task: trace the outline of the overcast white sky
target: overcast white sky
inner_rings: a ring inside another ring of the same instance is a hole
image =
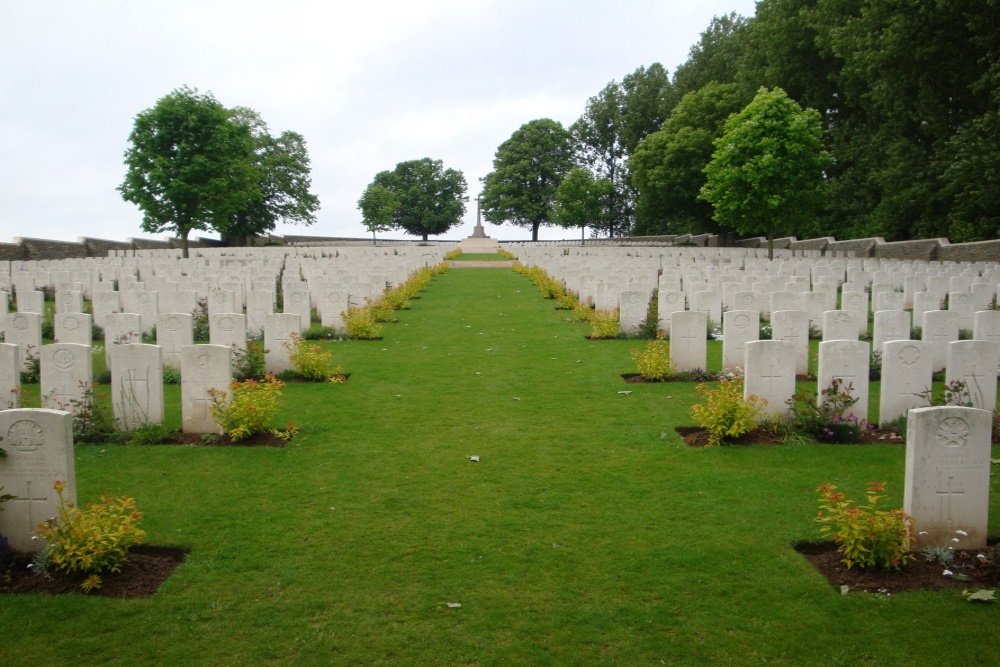
[[[0,0],[0,243],[21,237],[73,240],[81,236],[120,240],[130,237],[164,237],[141,232],[141,213],[115,191],[124,176],[123,155],[135,115],[181,85],[210,92],[226,107],[245,106],[258,110],[274,135],[290,129],[304,135],[312,162],[313,190],[322,202],[315,226],[280,226],[276,233],[366,237],[355,202],[377,171],[391,169],[400,161],[430,157],[464,173],[473,199],[491,168],[495,149],[525,122],[548,117],[569,125],[581,116],[588,98],[641,66],[659,62],[673,72],[715,14],[754,15],[754,0],[457,0],[338,2],[227,0],[130,0],[50,1]],[[499,239],[530,239],[529,229],[486,224],[486,234]],[[440,238],[460,239],[471,234],[477,211],[471,201],[463,224]],[[543,228],[539,238],[558,239],[574,235],[556,228]]]

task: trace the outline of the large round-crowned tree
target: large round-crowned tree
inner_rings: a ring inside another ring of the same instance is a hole
[[[493,163],[494,170],[482,179],[484,186],[481,205],[484,217],[494,224],[509,223],[530,229],[533,241],[537,241],[539,227],[544,224],[552,224],[556,193],[564,176],[572,167],[573,148],[572,135],[559,122],[548,119],[538,119],[522,125],[512,136],[498,147]]]
[[[426,241],[428,236],[443,234],[460,222],[465,210],[467,183],[461,171],[444,168],[442,161],[424,158],[398,163],[393,171],[384,171],[377,174],[371,183],[389,190],[397,203],[392,215],[392,227],[401,229]]]
[[[769,90],[761,88],[752,102],[727,120],[723,135],[716,140],[712,160],[705,168],[707,179],[700,196],[713,205],[715,220],[743,234],[767,232],[769,255],[773,257],[773,242],[776,232],[793,233],[798,225],[808,221],[821,205],[824,182],[824,170],[830,163],[830,156],[823,148],[823,129],[819,113],[811,109],[804,110],[780,88]]]
[[[193,230],[226,229],[231,216],[262,198],[258,176],[253,157],[254,149],[252,136],[245,127],[231,121],[231,113],[209,94],[183,87],[160,99],[155,106],[136,115],[125,157],[126,177],[118,189],[125,200],[135,203],[143,213],[142,230],[151,233],[172,231],[181,238],[184,256],[188,256],[188,234]]]

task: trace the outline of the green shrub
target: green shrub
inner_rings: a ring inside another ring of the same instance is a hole
[[[632,349],[631,353],[636,366],[636,372],[648,380],[659,381],[665,380],[671,376],[671,369],[669,355],[669,346],[664,336],[660,333],[655,340],[648,343],[645,350]]]
[[[697,385],[696,390],[706,402],[693,405],[690,410],[690,415],[700,427],[705,428],[708,434],[708,445],[720,445],[725,439],[739,437],[754,429],[760,417],[762,409],[766,402],[753,394],[745,401],[743,395],[743,377],[720,380],[718,388],[714,389],[704,384]]]
[[[821,390],[822,403],[811,393],[796,393],[787,402],[790,408],[788,418],[795,429],[821,441],[841,443],[858,442],[862,433],[869,427],[866,420],[854,418],[845,414],[859,399],[851,394],[853,388],[851,384],[844,388],[842,379],[836,377],[828,388]]]
[[[289,351],[290,359],[295,373],[302,378],[313,381],[344,382],[343,365],[333,367],[332,352],[323,350],[318,344],[307,342],[299,333],[292,333],[291,341],[283,343],[283,347]]]
[[[209,389],[211,401],[210,410],[214,419],[234,443],[268,430],[268,425],[281,407],[280,398],[284,383],[269,374],[260,381],[250,379],[243,381],[234,381],[230,386],[230,396],[223,390]]]
[[[341,314],[344,320],[345,328],[348,338],[358,340],[376,340],[380,338],[382,333],[382,325],[378,323],[372,315],[366,308],[356,307],[350,307],[348,310]]]
[[[590,338],[595,339],[611,339],[616,337],[619,333],[619,316],[617,308],[616,310],[595,310],[590,321],[591,325],[591,333]]]
[[[247,340],[245,350],[235,350],[233,363],[235,380],[244,381],[249,379],[262,380],[266,374],[266,350],[262,339],[256,338]]]
[[[886,482],[868,482],[865,505],[857,505],[836,490],[837,486],[826,484],[818,487],[820,511],[815,520],[823,524],[820,530],[825,534],[831,533],[844,556],[843,562],[850,568],[856,565],[861,568],[874,568],[886,570],[897,570],[915,557],[910,552],[910,547],[915,541],[911,518],[900,509],[888,510],[880,509],[879,505],[888,498],[879,493],[887,488]]]
[[[119,572],[126,561],[130,547],[143,541],[146,533],[137,526],[142,514],[136,510],[134,499],[124,497],[118,498],[102,497],[101,502],[92,504],[82,510],[67,502],[63,494],[66,487],[66,482],[57,481],[52,484],[59,497],[56,517],[39,526],[34,534],[48,541],[44,550],[44,558],[58,569],[69,573],[80,572],[91,575],[81,583],[81,588],[88,592],[101,586],[100,574],[104,572]]]

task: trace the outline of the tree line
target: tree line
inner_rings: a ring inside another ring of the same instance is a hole
[[[753,18],[732,14],[715,17],[672,75],[656,62],[611,82],[587,101],[582,116],[568,128],[547,118],[527,122],[496,150],[492,171],[483,180],[482,212],[489,222],[526,227],[535,239],[540,226],[588,227],[595,236],[703,233],[855,237],[880,236],[890,240],[942,236],[961,243],[1000,236],[1000,2],[955,3],[944,0],[760,0]],[[772,119],[775,112],[785,116],[762,133],[737,125]]]
[[[587,99],[582,116],[568,127],[548,118],[527,121],[496,149],[492,171],[482,179],[481,208],[487,222],[525,227],[536,240],[540,226],[557,225],[601,236],[703,233],[857,237],[880,236],[889,241],[943,235],[958,243],[998,237],[1000,229],[1000,0],[964,3],[944,0],[759,0],[754,17],[716,16],[672,74],[658,63],[640,67]],[[302,136],[289,131],[272,138],[260,116],[248,109],[226,109],[210,96],[182,87],[137,116],[126,156],[127,175],[119,191],[143,210],[145,232],[176,231],[185,242],[190,229],[215,229],[230,239],[266,233],[279,221],[311,224],[320,202],[309,190],[309,159]],[[399,229],[426,239],[460,223],[468,200],[464,174],[428,157],[377,173],[357,202],[371,233]]]

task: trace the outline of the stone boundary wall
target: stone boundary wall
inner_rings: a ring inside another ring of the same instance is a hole
[[[1000,240],[953,244],[944,238],[889,242],[880,237],[838,241],[832,237],[809,239],[785,238],[774,239],[775,250],[809,251],[840,256],[937,261],[1000,261]],[[73,242],[17,237],[10,243],[0,243],[0,261],[19,261],[97,257],[107,257],[117,251],[181,249],[183,243],[178,238],[157,239],[129,238],[119,241],[82,237]],[[619,245],[722,247],[722,237],[712,234],[691,235],[686,234],[592,239],[570,239],[534,242],[526,241],[504,241],[500,243],[524,243],[609,246]],[[268,235],[254,239],[253,246],[287,245],[292,246],[348,245],[371,245],[373,239],[295,235],[278,236]],[[734,241],[735,248],[762,249],[767,248],[767,238],[753,237]],[[205,238],[189,239],[189,248],[214,248],[227,247],[222,241]],[[420,245],[423,241],[379,238],[376,245]],[[425,244],[454,243],[458,241],[431,239]]]
[[[107,257],[114,251],[130,251],[150,249],[177,249],[182,247],[182,240],[174,238],[163,240],[135,238],[128,238],[124,241],[116,241],[84,237],[79,237],[75,242],[19,237],[15,237],[12,243],[0,243],[0,261],[20,261],[66,259],[96,257]],[[189,239],[189,248],[223,247],[222,242],[212,239]]]

